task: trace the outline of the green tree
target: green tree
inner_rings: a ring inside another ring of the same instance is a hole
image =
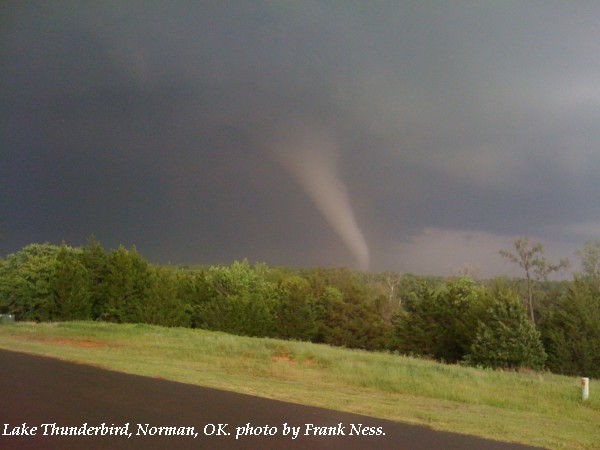
[[[315,297],[315,305],[314,307],[317,330],[314,339],[315,342],[326,343],[332,345],[343,346],[347,346],[352,339],[344,329],[345,320],[343,295],[337,288],[324,286],[317,291],[313,290],[313,294]]]
[[[63,244],[56,256],[56,267],[53,276],[50,281],[50,292],[53,312],[52,317],[56,319],[65,320],[86,320],[91,318],[91,313],[92,309],[89,273],[80,260],[81,249],[71,249]]]
[[[146,323],[172,327],[177,326],[189,327],[191,324],[191,314],[192,308],[181,300],[178,295],[178,286],[176,274],[173,271],[163,267],[151,267],[149,280],[150,286],[148,297],[143,309],[142,320]]]
[[[106,298],[101,310],[101,319],[121,323],[145,323],[145,309],[150,296],[151,280],[151,274],[148,264],[137,252],[134,248],[128,250],[121,246],[109,253],[107,260],[107,270],[104,282]]]
[[[434,337],[436,333],[435,308],[436,297],[435,292],[422,283],[419,290],[406,298],[403,304],[403,308],[393,318],[394,325],[395,348],[402,354],[427,356],[434,357]]]
[[[25,247],[15,254],[8,255],[6,262],[0,269],[0,308],[6,313],[14,313],[17,320],[25,320],[44,321],[57,319],[51,285],[57,269],[56,257],[60,249],[57,245],[45,244],[32,244]]]
[[[480,291],[471,280],[464,279],[446,283],[441,289],[433,290],[423,282],[419,291],[406,298],[403,309],[395,316],[395,348],[402,353],[406,354],[421,355],[448,362],[456,362],[461,360],[468,352],[475,337],[476,327],[481,308]]]
[[[277,317],[277,332],[278,336],[286,339],[313,340],[317,334],[317,327],[315,311],[315,300],[312,295],[308,281],[298,276],[291,276],[283,280],[279,285],[277,291],[278,291],[279,305]]]
[[[568,267],[570,262],[566,259],[561,259],[558,264],[553,264],[547,261],[543,256],[544,248],[541,243],[531,243],[529,237],[526,236],[514,241],[515,253],[505,250],[500,250],[500,254],[508,259],[512,262],[517,264],[525,271],[525,275],[527,286],[527,303],[531,322],[535,327],[535,320],[533,286],[533,282],[541,280],[545,280],[550,273],[555,272]]]
[[[600,378],[600,293],[597,284],[588,277],[577,278],[571,283],[567,292],[541,317],[540,329],[544,345],[548,354],[547,366],[551,371],[567,375],[576,375]]]
[[[95,320],[103,318],[104,313],[108,296],[107,289],[108,263],[108,256],[101,244],[97,241],[95,237],[91,236],[88,240],[87,246],[83,248],[80,256],[80,260],[88,272],[91,309],[91,318]]]
[[[493,298],[482,321],[479,322],[475,339],[465,360],[470,364],[496,368],[513,368],[526,367],[536,369],[542,368],[546,358],[546,354],[540,340],[540,334],[531,321],[527,318],[527,312],[521,300],[515,295],[510,292],[506,292]]]
[[[266,278],[267,267],[263,265],[250,266],[245,260],[240,262],[235,262],[229,266],[218,266],[210,267],[206,274],[206,295],[200,302],[195,305],[195,323],[201,328],[224,331],[236,334],[256,336],[272,336],[275,331],[275,316],[276,304],[274,287]]]
[[[207,328],[203,312],[204,308],[204,304],[208,302],[211,297],[212,291],[206,276],[206,270],[200,269],[192,271],[184,271],[177,274],[177,296],[180,300],[190,311],[190,326],[193,328]]]
[[[388,347],[392,328],[391,324],[385,322],[378,310],[377,298],[370,298],[369,289],[362,273],[351,271],[343,267],[342,269],[313,269],[306,275],[313,292],[319,325],[318,340],[333,345],[372,350],[381,350]]]

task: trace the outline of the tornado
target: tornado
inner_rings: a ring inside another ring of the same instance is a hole
[[[280,134],[272,146],[273,153],[282,165],[301,186],[334,231],[340,238],[355,258],[358,268],[362,270],[367,270],[369,265],[369,249],[363,234],[357,223],[346,186],[339,176],[338,169],[339,151],[336,139],[326,132],[303,129]]]

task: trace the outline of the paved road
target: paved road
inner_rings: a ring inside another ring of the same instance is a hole
[[[531,447],[502,443],[357,415],[310,407],[162,380],[125,374],[33,355],[0,350],[0,449],[156,449],[160,448],[263,449],[458,449],[526,449]],[[176,431],[188,431],[192,426],[197,436],[144,436],[139,426],[145,431],[158,433],[159,427],[172,427]],[[242,436],[236,439],[236,430],[249,423],[254,432],[268,424],[272,436]],[[76,436],[49,435],[54,427],[54,431],[72,428],[79,432],[85,431],[92,435]],[[126,432],[132,435],[93,435],[110,429],[114,432]],[[359,428],[375,435],[369,436],[350,435]],[[293,440],[293,428],[284,429],[284,425],[298,429],[298,436]],[[312,436],[313,432],[326,432],[333,434]],[[23,436],[24,432],[36,431],[34,436]],[[18,431],[21,435],[4,435]]]

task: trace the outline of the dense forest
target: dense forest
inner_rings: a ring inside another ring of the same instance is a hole
[[[14,314],[17,320],[38,321],[95,320],[123,323],[130,322],[217,330],[240,335],[302,340],[339,346],[420,356],[446,362],[496,368],[527,368],[600,378],[600,242],[587,243],[580,253],[583,270],[569,281],[549,282],[543,278],[552,267],[542,259],[514,259],[525,271],[523,279],[501,278],[477,281],[466,276],[443,278],[391,273],[364,273],[342,268],[293,269],[239,261],[223,266],[161,266],[149,264],[135,249],[119,248],[107,251],[93,238],[84,246],[74,248],[66,245],[32,244],[0,260],[0,314]],[[517,252],[517,256],[536,256],[542,248],[529,246],[530,254]]]

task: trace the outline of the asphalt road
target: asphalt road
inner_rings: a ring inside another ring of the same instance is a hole
[[[33,355],[0,350],[0,449],[161,449],[165,448],[230,449],[446,449],[526,449],[531,447],[497,442],[352,414],[288,403],[157,379],[125,374]],[[195,436],[166,436],[158,434],[162,426],[168,432],[194,432]],[[51,432],[69,432],[71,428],[91,435],[56,435]],[[242,435],[235,439],[239,426],[241,432],[249,430],[263,435]]]

